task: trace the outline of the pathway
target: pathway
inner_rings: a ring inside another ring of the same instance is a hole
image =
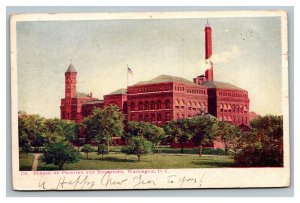
[[[37,153],[32,155],[34,155],[34,160],[32,166],[32,171],[37,171],[37,169],[39,162],[40,158],[42,154]]]

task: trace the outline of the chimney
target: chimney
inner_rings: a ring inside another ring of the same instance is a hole
[[[207,20],[204,31],[205,31],[205,60],[209,60],[210,64],[210,68],[205,71],[205,76],[208,81],[213,81],[213,64],[210,60],[210,59],[212,55],[212,37],[211,32],[212,34],[212,29],[210,25]]]
[[[205,59],[209,59],[211,57],[212,53],[212,37],[211,32],[212,34],[212,29],[209,23],[208,24],[208,20],[207,19],[207,23],[206,23],[204,31],[205,31]]]

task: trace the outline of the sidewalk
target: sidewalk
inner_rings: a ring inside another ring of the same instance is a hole
[[[39,160],[42,154],[38,153],[32,155],[34,155],[34,160],[32,166],[32,171],[37,171],[38,163],[39,165]]]

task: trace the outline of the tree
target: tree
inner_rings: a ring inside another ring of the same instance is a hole
[[[199,156],[203,155],[202,154],[203,147],[208,144],[212,143],[214,139],[213,126],[216,122],[216,119],[213,117],[209,115],[200,115],[202,116],[197,116],[190,119],[188,119],[188,122],[189,130],[193,137],[193,139],[198,146],[199,152]]]
[[[45,119],[41,117],[38,115],[28,115],[25,113],[20,113],[18,119],[19,140],[19,147],[27,152],[32,151],[28,149],[33,147],[35,152],[39,151],[39,148],[43,146],[46,142],[46,135],[47,131],[45,127]]]
[[[180,143],[181,147],[181,153],[183,153],[184,144],[188,141],[191,140],[192,136],[193,136],[190,130],[189,121],[189,119],[181,119],[177,120],[174,120],[170,122],[165,126],[165,133],[173,138],[173,141],[177,141]]]
[[[158,148],[160,144],[160,142],[164,139],[165,135],[165,133],[164,129],[153,124],[145,122],[144,122],[131,121],[127,123],[125,136],[125,140],[129,141],[134,137],[138,136],[143,137],[154,144],[154,147],[156,147],[158,153]]]
[[[114,105],[109,105],[103,109],[97,108],[93,111],[93,114],[88,117],[85,118],[82,122],[82,124],[86,133],[86,140],[90,140],[95,142],[96,143],[98,148],[98,153],[100,150],[100,144],[106,143],[107,147],[107,151],[109,152],[109,145],[112,141],[112,137],[115,136],[122,136],[124,129],[123,120],[124,122],[124,115],[118,111],[118,107]]]
[[[45,127],[47,131],[46,136],[47,134],[47,142],[50,143],[69,143],[75,140],[76,140],[78,133],[79,129],[79,125],[72,121],[67,120],[63,120],[56,118],[52,119],[46,119],[45,122]]]
[[[137,156],[138,157],[138,161],[140,161],[140,157],[143,155],[148,154],[152,152],[152,142],[151,142],[147,140],[144,137],[138,136],[134,137],[133,136],[127,146],[123,147],[121,151],[124,153],[128,154],[128,155],[132,154]]]
[[[236,150],[240,147],[241,131],[239,128],[232,124],[222,121],[218,121],[213,125],[212,132],[215,134],[215,138],[220,141],[224,144],[224,148],[225,154],[228,154],[228,150],[231,149],[236,153]]]
[[[64,164],[67,163],[75,163],[79,161],[80,156],[79,152],[72,147],[72,146],[61,143],[52,143],[47,146],[43,153],[42,160],[44,162],[47,164],[53,164],[57,166],[58,166],[59,170],[62,170]]]
[[[283,117],[275,115],[268,115],[264,116],[259,116],[251,121],[251,131],[243,134],[243,144],[241,150],[234,156],[236,166],[244,166],[248,167],[252,166],[259,167],[269,167],[276,166],[278,167],[283,166]]]
[[[97,153],[98,155],[101,154],[101,158],[103,161],[104,154],[107,154],[108,152],[108,146],[104,144],[100,144],[98,145],[98,149]]]
[[[83,145],[83,146],[81,150],[82,152],[86,153],[86,159],[88,159],[88,154],[94,151],[94,150],[90,144],[87,144]]]

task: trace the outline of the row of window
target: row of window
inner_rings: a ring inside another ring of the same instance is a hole
[[[170,100],[164,100],[166,101],[163,104],[162,102],[161,100],[154,101],[152,100],[151,102],[147,101],[141,102],[143,101],[138,102],[137,110],[149,110],[162,109],[162,103],[163,105],[164,104],[164,108],[166,109],[170,109]],[[135,111],[136,109],[136,107],[135,102],[130,102],[130,103],[129,107],[130,111]]]
[[[200,94],[206,94],[206,91],[202,90],[187,89],[186,89],[187,93]],[[183,87],[181,87],[175,86],[175,91],[185,91],[185,88]]]
[[[195,108],[189,107],[186,109],[185,109],[184,105],[183,107],[175,106],[175,109],[188,110],[191,111],[202,112],[206,112],[206,108],[204,107],[199,108]]]
[[[171,120],[171,116],[170,112],[165,112],[165,114],[159,113],[144,114],[140,114],[134,115],[136,114],[130,114],[130,120],[144,121],[147,122],[161,122],[163,120],[163,116],[164,114],[164,119],[165,121],[169,121]]]
[[[248,109],[246,105],[230,104],[220,104],[219,108],[220,110],[220,112],[230,112],[243,113],[247,113],[248,111]]]
[[[236,123],[246,123],[248,122],[248,118],[247,117],[237,116],[219,116],[219,118],[218,116],[219,120],[231,122]]]
[[[191,101],[185,102],[185,100],[181,100],[177,99],[175,101],[175,107],[178,106],[183,107],[187,106],[189,109],[189,107],[194,108],[206,108],[206,106],[205,102],[199,102],[193,101],[193,102]]]
[[[232,93],[226,92],[219,92],[219,96],[225,96],[238,97],[242,97],[247,98],[247,95],[245,94]]]
[[[191,115],[193,114],[187,114],[187,115],[183,113],[182,114],[178,113],[176,115],[176,119],[180,119],[187,118],[194,116],[196,114]]]
[[[206,94],[206,91],[202,90],[197,90],[187,89],[187,93],[200,94]]]
[[[163,86],[159,87],[152,87],[144,88],[130,89],[129,88],[128,93],[141,93],[150,92],[154,92],[163,91],[172,90],[172,86]]]

